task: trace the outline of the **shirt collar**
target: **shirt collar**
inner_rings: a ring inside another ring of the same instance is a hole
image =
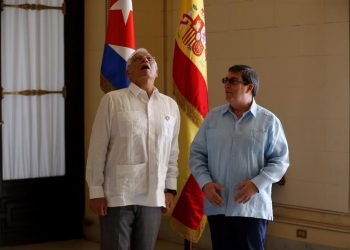
[[[249,110],[245,112],[245,114],[249,112],[255,117],[256,117],[257,109],[257,105],[254,97],[253,100]],[[230,108],[230,104],[227,104],[225,108],[222,111],[222,115],[226,114],[228,112],[232,112]]]
[[[136,83],[131,82],[128,88],[129,88],[130,91],[136,96],[137,96],[141,94],[143,94],[147,96],[147,95],[146,91],[141,88],[135,84]],[[159,91],[155,86],[152,94],[152,96],[157,96],[159,95]]]
[[[253,98],[252,104],[250,108],[250,112],[252,113],[254,117],[256,117],[257,111],[257,107],[258,107],[255,101],[255,98]]]

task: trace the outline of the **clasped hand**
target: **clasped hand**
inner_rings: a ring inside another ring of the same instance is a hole
[[[242,203],[244,204],[248,202],[258,191],[258,190],[254,183],[249,180],[239,184],[234,187],[238,190],[236,194],[233,198],[237,203]],[[224,200],[221,195],[221,191],[223,191],[224,187],[216,183],[212,182],[209,182],[211,183],[207,183],[203,188],[203,191],[205,196],[211,204],[215,205],[216,206],[221,206],[224,204]]]

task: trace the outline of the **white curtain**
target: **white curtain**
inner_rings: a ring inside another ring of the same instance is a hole
[[[1,101],[2,111],[2,156],[3,178],[5,180],[58,176],[65,175],[64,104],[64,97],[61,93],[40,95],[20,95],[13,92],[32,90],[61,91],[64,86],[64,13],[58,9],[28,10],[11,7],[4,7],[1,16],[1,82],[4,94]],[[39,4],[51,6],[62,6],[64,0],[4,0],[4,4]]]

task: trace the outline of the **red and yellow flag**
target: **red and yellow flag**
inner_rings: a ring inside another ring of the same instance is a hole
[[[181,122],[179,141],[180,152],[179,159],[179,169],[178,190],[181,194],[178,199],[170,221],[172,228],[184,238],[192,242],[198,242],[204,229],[206,221],[203,211],[203,194],[194,178],[190,174],[188,162],[190,145],[208,111],[207,69],[205,24],[204,7],[203,0],[181,0],[180,5],[180,13],[178,23],[178,29],[175,40],[174,56],[173,61],[173,76],[175,87],[175,96],[180,108]]]

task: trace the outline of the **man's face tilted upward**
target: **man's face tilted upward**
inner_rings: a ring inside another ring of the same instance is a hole
[[[147,53],[141,52],[136,54],[131,58],[131,62],[129,67],[127,71],[128,76],[131,81],[136,83],[141,82],[152,79],[154,80],[158,76],[157,71],[157,64],[154,57]]]

